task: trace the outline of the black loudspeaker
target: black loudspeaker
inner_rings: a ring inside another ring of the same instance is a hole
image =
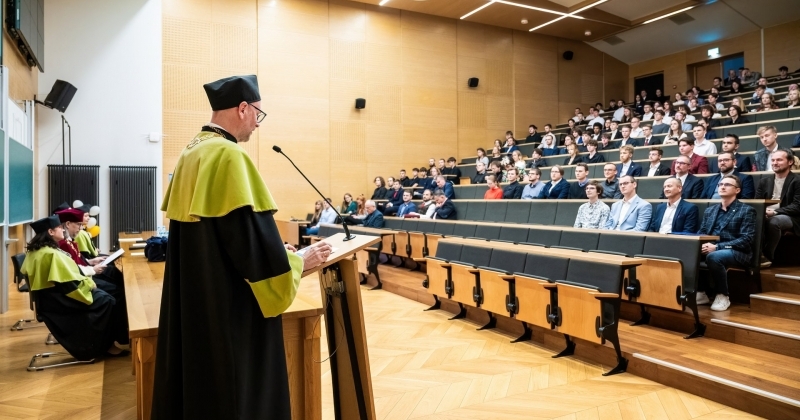
[[[574,54],[573,52],[568,50],[569,51],[565,51],[562,56],[565,60],[569,61],[573,59]]]
[[[355,108],[358,109],[364,109],[366,105],[366,100],[363,98],[357,98],[355,102]]]
[[[474,88],[478,86],[479,82],[479,78],[473,77],[468,79],[468,86],[472,88]]]
[[[44,105],[50,108],[55,109],[63,113],[67,108],[74,96],[77,90],[73,85],[68,82],[61,80],[56,80],[53,87],[47,96],[44,102]]]

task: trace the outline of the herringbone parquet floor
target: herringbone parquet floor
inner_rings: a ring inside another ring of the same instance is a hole
[[[450,314],[442,311],[423,312],[424,305],[384,291],[366,291],[362,290],[377,419],[422,419],[427,420],[490,419],[742,419],[755,417],[696,396],[627,374],[605,377],[600,376],[608,367],[569,358],[551,359],[552,352],[528,343],[510,344],[508,336],[492,331],[475,331],[476,325],[465,320],[447,321]],[[28,373],[25,368],[33,353],[51,350],[44,342],[47,331],[42,328],[12,332],[8,329],[19,317],[29,317],[27,296],[11,290],[11,311],[0,316],[0,419],[134,419],[136,414],[133,376],[129,359],[111,359],[94,364]],[[323,362],[323,419],[334,419],[328,364]],[[308,294],[319,290],[315,278],[306,278],[300,288]],[[383,276],[409,275],[404,270],[381,267]],[[323,356],[327,356],[327,347],[323,341]]]

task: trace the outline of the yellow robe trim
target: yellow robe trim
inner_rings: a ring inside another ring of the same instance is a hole
[[[277,316],[286,311],[295,298],[300,282],[303,270],[303,258],[287,250],[287,253],[291,270],[278,276],[254,282],[248,281],[248,282],[256,298],[263,315],[266,318]]]
[[[95,286],[94,281],[81,273],[72,259],[63,251],[47,247],[38,250],[27,253],[21,271],[29,277],[31,290],[37,291],[54,287],[56,283],[65,283],[75,281],[79,282],[78,288],[65,296],[88,305],[93,304],[92,290]]]
[[[77,245],[80,252],[85,252],[89,253],[93,257],[98,257],[98,252],[91,240],[90,234],[84,230],[80,230],[74,239],[74,241]]]
[[[165,211],[168,219],[184,222],[196,222],[205,217],[221,217],[241,207],[248,206],[252,207],[254,212],[274,211],[278,208],[253,162],[242,147],[213,132],[200,132],[181,154],[160,210]]]

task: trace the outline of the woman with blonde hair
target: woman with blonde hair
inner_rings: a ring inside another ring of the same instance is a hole
[[[323,201],[318,199],[315,203],[315,207],[313,215],[310,221],[309,222],[311,226],[313,226],[319,223],[319,220],[321,216],[323,208]]]
[[[748,113],[748,109],[743,100],[741,97],[733,97],[731,101],[731,105],[735,105],[739,107],[740,109],[742,114],[744,114]]]
[[[356,200],[357,206],[355,214],[359,216],[363,216],[366,215],[365,205],[366,199],[365,197],[362,193]]]
[[[567,144],[566,148],[568,152],[568,157],[564,161],[564,165],[574,165],[583,162],[582,158],[579,155],[577,146],[574,144]]]
[[[520,171],[524,172],[525,168],[525,156],[518,150],[514,150],[511,155],[512,159],[513,166],[519,171]]]
[[[789,108],[800,107],[800,92],[797,90],[790,90],[787,95],[787,108]]]

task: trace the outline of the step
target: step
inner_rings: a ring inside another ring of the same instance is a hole
[[[800,320],[800,295],[791,293],[779,292],[763,292],[765,293],[754,294],[750,295],[751,301],[751,308],[752,312],[775,317],[786,318],[796,320]]]
[[[748,312],[742,312],[734,314],[722,315],[711,319],[710,329],[714,332],[706,336],[724,336],[728,341],[738,344],[793,357],[800,358],[800,321]]]
[[[800,274],[796,268],[790,269],[776,269],[773,271],[779,271],[773,273],[771,269],[762,271],[762,287],[764,292],[783,292],[787,293],[800,294]]]

